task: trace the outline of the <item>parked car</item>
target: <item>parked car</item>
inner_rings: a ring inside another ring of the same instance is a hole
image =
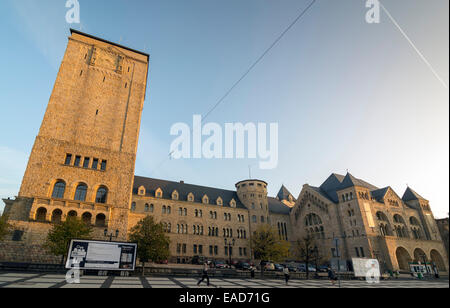
[[[235,265],[236,269],[245,270],[250,270],[250,266],[251,267],[249,263],[244,262],[240,262]]]
[[[287,267],[290,272],[298,272],[298,267],[293,264],[286,264]]]
[[[280,272],[284,270],[284,266],[280,264],[274,264],[275,270]]]
[[[261,261],[260,265],[260,269],[261,268],[267,271],[273,271],[275,270],[275,266],[273,262],[269,261]]]
[[[226,269],[231,267],[226,263],[227,262],[222,261],[216,261],[215,263],[215,267],[218,269]]]
[[[329,266],[327,265],[321,265],[320,267],[319,265],[319,269],[318,267],[319,272],[328,272],[328,270]]]
[[[298,267],[297,266],[299,272],[306,272],[306,265],[304,264],[299,264]],[[314,266],[310,265],[308,267],[308,271],[311,272],[316,272],[316,268]]]

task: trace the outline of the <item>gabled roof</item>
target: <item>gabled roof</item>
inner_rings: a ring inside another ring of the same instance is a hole
[[[268,197],[269,212],[271,213],[278,214],[289,215],[291,210],[291,208],[287,206],[276,198]]]
[[[341,175],[332,173],[328,178],[319,188],[322,193],[329,199],[336,203],[340,202],[338,196],[336,192],[338,188],[341,184],[345,177]]]
[[[386,187],[381,189],[371,191],[371,196],[377,200],[375,201],[382,202],[386,194],[390,187]]]
[[[403,201],[408,202],[406,201],[419,200],[427,200],[421,196],[412,189],[409,187],[408,187],[405,192],[402,198]]]
[[[292,196],[294,200],[294,198],[293,195],[290,193],[284,185],[283,184],[280,190],[277,195],[278,200],[289,200],[289,196]]]
[[[349,173],[348,172],[341,184],[338,188],[338,190],[342,190],[351,187],[358,186],[362,187],[367,188],[370,190],[377,190],[379,189],[375,186],[362,180],[356,178],[352,175]]]
[[[223,207],[230,207],[230,202],[233,198],[236,202],[236,208],[247,209],[240,201],[236,192],[234,191],[220,189],[195,185],[187,184],[180,182],[175,182],[136,176],[134,177],[133,194],[137,194],[139,187],[144,186],[146,190],[146,195],[155,197],[155,191],[159,188],[161,188],[163,192],[162,198],[171,200],[173,191],[177,191],[179,194],[179,201],[187,201],[187,197],[189,193],[194,193],[194,202],[203,203],[203,198],[206,194],[209,199],[209,204],[215,205],[216,200],[221,197],[223,201]]]

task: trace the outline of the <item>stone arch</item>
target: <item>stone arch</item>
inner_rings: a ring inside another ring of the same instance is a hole
[[[63,212],[59,209],[55,209],[52,213],[51,222],[54,223],[61,223],[62,219]]]
[[[102,227],[106,226],[106,216],[103,214],[101,213],[97,215],[95,221],[95,226],[98,227]]]
[[[405,224],[405,221],[401,215],[397,214],[395,214],[393,218],[395,223],[401,224]]]
[[[39,222],[43,222],[47,221],[47,209],[43,207],[41,207],[37,209],[35,217],[35,220]]]
[[[97,203],[102,204],[106,204],[108,200],[108,197],[109,191],[108,187],[104,185],[100,185],[94,190],[95,192],[96,193],[94,202]]]
[[[66,183],[64,180],[60,179],[53,181],[51,185],[51,190],[50,195],[51,193],[51,198],[58,199],[64,199],[65,194],[66,190]]]
[[[401,270],[409,271],[410,269],[409,263],[412,262],[412,259],[410,255],[406,249],[402,247],[398,247],[396,251],[396,256],[399,268]]]
[[[67,217],[69,219],[76,219],[78,215],[78,213],[76,211],[72,210],[68,212]]]
[[[444,260],[441,255],[437,250],[433,249],[430,253],[430,257],[432,262],[435,263],[435,264],[439,271],[447,271]]]
[[[420,248],[416,248],[414,251],[414,260],[415,262],[419,262],[423,263],[424,261],[424,257],[422,256],[425,256],[425,260],[428,261],[428,257],[424,251]]]
[[[92,221],[92,214],[90,212],[86,212],[82,214],[82,220],[85,224],[90,225],[91,225]]]

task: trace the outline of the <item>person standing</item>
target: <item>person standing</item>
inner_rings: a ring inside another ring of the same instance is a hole
[[[208,273],[209,267],[207,263],[204,263],[204,265],[202,273],[202,277],[197,284],[199,286],[206,278],[207,282],[207,286],[211,285],[210,284],[209,274]]]
[[[283,272],[284,274],[286,284],[287,286],[290,278],[290,274],[289,270],[287,266],[284,266]]]

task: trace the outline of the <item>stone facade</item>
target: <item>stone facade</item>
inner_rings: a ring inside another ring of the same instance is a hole
[[[437,219],[436,222],[439,229],[440,234],[447,252],[447,256],[449,257],[450,256],[449,249],[449,218],[444,218],[446,219]]]
[[[42,124],[31,153],[17,201],[7,200],[6,213],[11,213],[10,220],[51,221],[63,220],[68,216],[77,216],[98,226],[119,230],[120,239],[126,240],[128,210],[130,202],[141,117],[145,95],[149,60],[148,55],[72,30],[64,57],[57,76]],[[25,205],[21,200],[31,200]]]
[[[349,261],[354,257],[367,257],[378,258],[385,269],[408,269],[408,262],[424,258],[434,261],[442,271],[448,270],[448,258],[428,202],[409,188],[401,199],[390,187],[380,189],[348,174],[344,176],[333,174],[319,187],[305,185],[297,199],[283,186],[275,199],[267,195],[268,183],[255,179],[241,181],[235,185],[235,191],[134,176],[134,167],[148,72],[149,55],[76,31],[72,31],[41,128],[34,144],[18,198],[5,200],[5,212],[14,228],[13,234],[0,248],[0,261],[29,262],[59,262],[53,257],[45,255],[40,248],[52,224],[75,216],[94,226],[94,239],[105,240],[104,230],[119,234],[118,240],[127,240],[130,231],[145,215],[151,215],[163,225],[171,240],[171,262],[189,262],[196,256],[225,260],[231,256],[235,260],[252,260],[251,235],[261,224],[269,224],[278,232],[279,238],[290,242],[294,246],[297,241],[309,235],[314,237],[324,261],[330,261],[338,250],[342,259]],[[338,249],[332,245],[335,238],[341,240]]]
[[[352,258],[361,257],[377,258],[384,270],[409,270],[409,262],[421,262],[425,260],[435,262],[440,271],[448,272],[448,260],[446,256],[446,251],[441,238],[428,201],[409,188],[401,199],[390,187],[380,189],[349,174],[345,176],[333,174],[319,187],[305,185],[291,213],[291,219],[296,237],[300,239],[310,235],[314,236],[320,250],[320,254],[326,259],[331,259],[338,255],[349,262]],[[339,245],[336,250],[333,240],[339,238]]]

